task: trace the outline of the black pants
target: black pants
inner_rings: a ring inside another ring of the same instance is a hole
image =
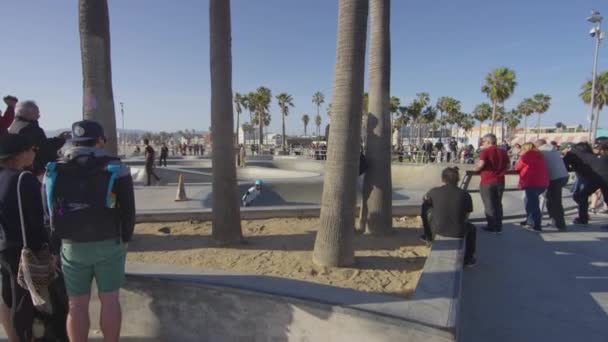
[[[158,182],[160,179],[155,173],[154,171],[153,164],[146,164],[145,168],[147,176],[147,185],[150,186],[151,184],[151,176],[153,176]]]
[[[466,244],[465,249],[464,261],[465,263],[475,256],[476,248],[476,227],[472,223],[467,221],[465,224],[465,232],[463,232],[464,238]],[[432,208],[428,205],[423,203],[421,218],[422,218],[424,233],[425,236],[428,241],[432,241],[435,235],[431,228],[431,223],[433,219]],[[463,238],[460,236],[448,236],[446,237]]]
[[[578,217],[581,223],[588,223],[589,219],[588,209],[589,207],[589,196],[599,189],[601,189],[605,202],[608,198],[608,185],[600,181],[589,182],[583,179],[579,179],[579,185],[573,195],[573,199],[578,205]]]
[[[502,199],[504,191],[504,184],[500,183],[491,183],[493,184],[480,185],[480,192],[484,206],[488,229],[498,231],[502,231],[503,212]]]
[[[159,166],[165,166],[166,168],[167,164],[167,156],[165,155],[160,155],[159,160]]]
[[[564,216],[564,210],[562,202],[562,188],[566,185],[568,181],[568,177],[564,177],[559,179],[551,180],[548,188],[545,194],[547,210],[550,218],[552,219],[556,228],[561,229],[566,227]]]

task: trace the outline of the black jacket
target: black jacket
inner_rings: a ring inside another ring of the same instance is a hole
[[[39,148],[34,161],[33,170],[35,174],[39,174],[43,172],[47,163],[58,159],[58,152],[65,143],[65,139],[57,137],[51,138],[47,138],[43,129],[39,127],[38,121],[31,121],[18,117],[9,129],[9,133],[27,136],[33,144]]]

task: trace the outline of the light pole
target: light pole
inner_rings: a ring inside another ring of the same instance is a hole
[[[121,111],[122,125],[122,136],[123,152],[125,155],[125,157],[127,153],[127,149],[125,135],[125,130],[124,111],[124,102],[120,102]]]
[[[598,128],[599,120],[599,110],[594,116],[595,105],[597,65],[600,44],[604,37],[605,37],[605,33],[601,31],[601,22],[603,18],[598,10],[593,10],[591,16],[586,20],[595,25],[590,32],[591,37],[596,39],[596,42],[594,58],[594,63],[592,75],[591,104],[591,116],[589,134],[589,139],[592,143],[596,137],[596,133]]]

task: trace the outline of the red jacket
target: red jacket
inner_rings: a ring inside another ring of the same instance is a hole
[[[8,134],[8,129],[9,127],[12,123],[14,119],[15,115],[15,109],[12,107],[7,107],[7,108],[4,114],[0,116],[0,136],[4,136],[4,135]]]
[[[520,189],[531,187],[548,187],[549,183],[549,179],[547,167],[543,156],[541,152],[531,150],[521,155],[514,168],[519,172],[520,177],[518,185]]]

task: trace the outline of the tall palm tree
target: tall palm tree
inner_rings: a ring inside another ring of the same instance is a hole
[[[312,101],[317,107],[317,116],[320,116],[320,108],[321,106],[325,101],[324,95],[319,91],[317,91],[317,92],[313,94]]]
[[[310,119],[309,115],[305,114],[302,116],[302,120],[304,124],[304,134],[306,137],[307,133],[307,126],[309,123]]]
[[[259,141],[260,147],[264,143],[263,139],[264,139],[263,127],[268,125],[270,122],[270,115],[269,111],[272,98],[271,91],[269,88],[261,86],[257,88],[253,95],[252,99],[250,99],[250,103],[252,103],[254,107],[255,117],[255,121],[258,125],[259,129]]]
[[[540,133],[541,115],[548,111],[551,104],[551,96],[540,93],[533,96],[534,104],[534,109],[538,116],[537,127],[537,139],[539,139]]]
[[[592,124],[599,115],[604,106],[604,105],[608,104],[608,71],[605,71],[596,76],[595,93],[594,110],[593,108],[594,113],[591,119]],[[585,104],[590,104],[592,96],[592,80],[588,80],[581,87],[582,91],[579,95]],[[595,133],[590,130],[590,134]]]
[[[276,96],[277,101],[282,114],[282,148],[284,152],[286,149],[286,143],[285,122],[285,118],[289,113],[289,107],[293,107],[293,97],[286,93],[281,93]]]
[[[238,187],[237,189],[234,143],[232,138],[233,122],[232,91],[231,21],[230,10],[230,2],[222,0],[209,0],[210,51],[211,99],[211,116],[212,132],[214,132],[212,162],[213,177],[212,188],[214,196],[212,218],[212,236],[221,245],[240,243],[242,239]]]
[[[358,171],[361,129],[361,108],[363,108],[363,93],[368,7],[368,0],[339,0],[337,51],[332,102],[333,106],[332,123],[330,127],[330,139],[326,164],[319,228],[316,237],[312,261],[321,266],[348,266],[354,262],[354,249],[353,242]]]
[[[390,96],[390,0],[375,0],[370,3],[370,24],[369,85],[369,109],[367,131],[367,139],[365,147],[367,167],[364,177],[362,205],[360,219],[360,230],[367,229],[368,232],[375,235],[382,235],[389,234],[392,230],[392,191],[391,168],[391,114],[397,111],[400,99]]]
[[[443,108],[447,115],[447,121],[450,125],[450,136],[452,135],[453,129],[453,125],[458,123],[459,119],[458,115],[461,113],[461,102],[451,97],[444,97],[444,102],[441,103]]]
[[[504,121],[507,126],[507,130],[508,134],[507,135],[510,141],[513,137],[513,133],[516,127],[520,124],[521,120],[521,115],[517,108],[516,108],[507,112]]]
[[[233,100],[235,108],[236,114],[237,112],[236,129],[236,139],[237,146],[239,143],[239,134],[240,116],[241,112],[242,114],[243,104],[243,95],[238,92],[235,92]]]
[[[534,113],[535,109],[535,104],[533,99],[531,98],[524,98],[517,107],[517,110],[524,119],[524,142],[527,142],[527,117]]]
[[[469,139],[468,138],[468,133],[472,130],[475,125],[475,120],[472,114],[464,114],[461,120],[460,125],[462,128],[465,134],[465,138]]]
[[[111,47],[109,21],[109,13],[107,0],[79,0],[79,28],[81,47],[81,56],[83,80],[83,118],[89,120],[95,120],[103,126],[107,140],[105,150],[112,155],[117,155],[118,151],[114,103],[112,83],[111,58]]]
[[[473,115],[474,119],[478,120],[480,124],[479,131],[479,137],[478,146],[479,148],[480,144],[482,136],[482,127],[484,122],[491,118],[492,114],[492,108],[489,104],[484,102],[476,106],[474,110],[473,111]]]
[[[481,87],[481,91],[486,94],[492,103],[492,118],[491,133],[495,133],[496,116],[496,112],[499,105],[504,103],[513,93],[516,85],[517,85],[515,72],[507,67],[500,67],[487,74],[486,79],[486,83]]]
[[[320,115],[318,113],[317,116],[315,118],[315,124],[317,128],[317,137],[321,136],[320,135],[320,128],[322,123],[322,119]]]

